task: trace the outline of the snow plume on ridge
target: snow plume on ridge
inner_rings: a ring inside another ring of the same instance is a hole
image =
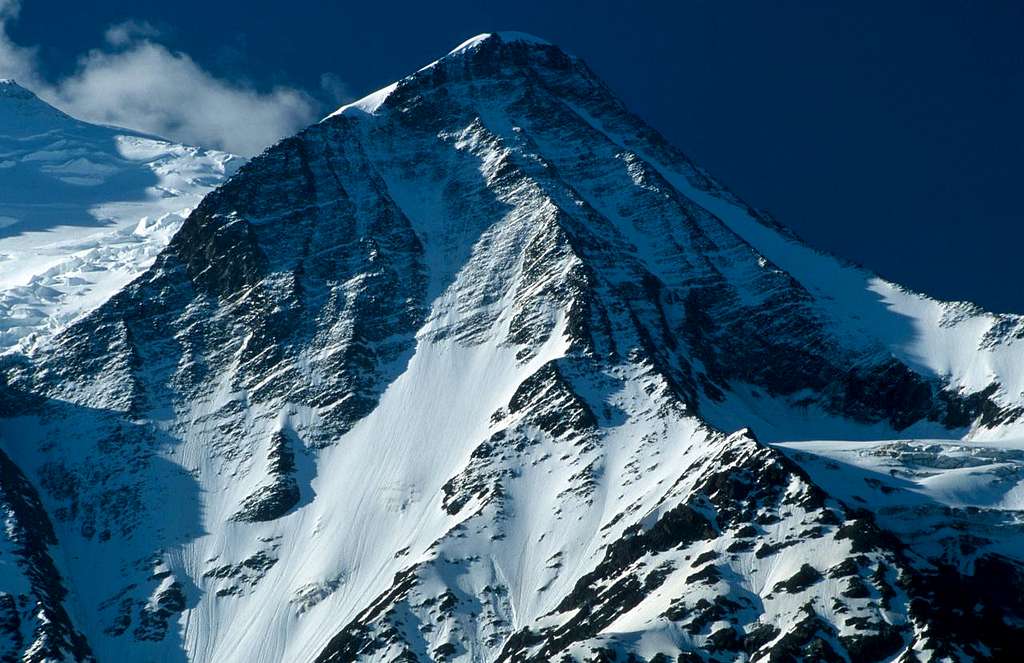
[[[80,57],[76,73],[60,81],[47,81],[38,68],[34,49],[14,43],[6,32],[7,23],[16,19],[20,10],[19,0],[0,0],[0,78],[14,78],[44,99],[71,114],[87,121],[128,127],[191,144],[199,144],[245,155],[255,154],[278,139],[293,133],[315,119],[318,104],[311,96],[300,90],[288,87],[277,87],[265,93],[217,77],[205,70],[186,53],[173,51],[157,41],[159,32],[146,22],[128,21],[111,26],[105,36],[107,47],[94,49]],[[188,103],[182,103],[186,90]]]
[[[320,78],[320,86],[322,91],[329,96],[330,100],[336,104],[342,104],[350,102],[355,98],[347,85],[342,78],[335,73],[331,72],[324,72]]]

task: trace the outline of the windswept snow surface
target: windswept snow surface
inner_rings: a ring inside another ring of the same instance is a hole
[[[225,153],[184,146],[128,131],[79,122],[48,105],[9,79],[0,83],[0,352],[29,352],[38,343],[92,310],[149,267],[194,206],[209,191],[232,173],[242,160]]]

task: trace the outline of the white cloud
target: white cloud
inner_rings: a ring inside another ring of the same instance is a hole
[[[28,87],[39,87],[41,82],[36,74],[35,56],[35,49],[18,46],[11,41],[7,33],[7,24],[16,19],[20,10],[20,0],[0,0],[0,78],[13,78]]]
[[[110,45],[116,47],[121,47],[126,46],[139,39],[152,39],[160,36],[160,31],[147,21],[139,21],[130,19],[110,26],[105,33],[105,41]]]
[[[216,78],[201,68],[186,54],[172,52],[160,44],[144,40],[120,52],[92,51],[81,60],[79,70],[60,84],[53,95],[57,105],[88,121],[126,126],[200,145],[217,146],[242,154],[254,154],[276,140],[294,132],[314,119],[315,102],[307,95],[291,88],[279,88],[267,93],[260,93]]]
[[[159,135],[186,143],[219,148],[245,155],[255,154],[278,139],[290,135],[315,119],[319,104],[307,94],[294,88],[281,87],[265,92],[215,77],[186,54],[172,51],[153,39],[159,34],[149,23],[130,20],[113,26],[105,33],[108,48],[92,50],[80,58],[76,72],[60,81],[46,82],[39,73],[34,49],[20,46],[10,40],[5,27],[18,16],[19,0],[0,0],[0,78],[14,78],[52,104],[73,115],[87,121],[118,125]]]

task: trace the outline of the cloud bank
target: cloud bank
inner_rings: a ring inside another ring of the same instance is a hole
[[[218,78],[205,70],[185,53],[173,51],[157,41],[160,32],[146,22],[128,21],[109,27],[105,35],[106,45],[80,56],[76,73],[59,81],[46,81],[40,72],[34,48],[17,45],[10,39],[6,26],[18,17],[19,0],[0,0],[0,78],[13,78],[49,102],[74,116],[87,121],[121,126],[155,134],[186,143],[218,148],[244,155],[254,155],[278,139],[293,133],[316,119],[318,104],[309,94],[293,88],[280,87],[264,92]]]
[[[92,51],[82,58],[78,72],[60,83],[54,91],[56,105],[85,120],[131,127],[195,144],[220,147],[236,153],[252,155],[277,139],[290,134],[313,120],[314,102],[305,93],[281,87],[265,94],[239,87],[210,75],[185,54],[172,52],[160,44],[144,40],[121,52]]]

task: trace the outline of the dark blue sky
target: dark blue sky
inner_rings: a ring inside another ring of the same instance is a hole
[[[42,65],[50,77],[70,73],[81,53],[98,45],[108,25],[131,18],[148,21],[162,30],[161,42],[187,53],[214,74],[265,89],[283,83],[321,96],[320,75],[334,72],[356,97],[425,65],[470,35],[495,30],[520,30],[541,36],[584,58],[633,109],[754,206],[766,209],[815,245],[855,260],[891,278],[939,297],[970,299],[995,310],[1024,312],[1024,289],[1018,286],[1024,248],[1024,164],[1024,2],[956,2],[628,2],[382,2],[154,0],[106,0],[86,3],[27,0],[10,33],[21,44],[37,44]]]

